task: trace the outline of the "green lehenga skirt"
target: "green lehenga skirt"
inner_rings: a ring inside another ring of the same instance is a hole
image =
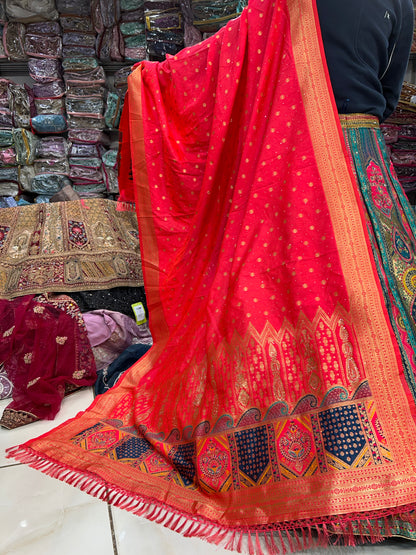
[[[353,114],[347,116],[341,115],[340,120],[352,167],[359,185],[359,193],[362,199],[370,242],[386,305],[394,332],[397,338],[405,372],[402,378],[406,383],[416,405],[416,241],[415,237],[416,229],[415,214],[398,180],[386,149],[383,136],[376,118],[362,114]],[[386,519],[378,519],[378,526],[382,536],[399,536],[416,540],[416,526],[412,523],[399,517],[390,517]],[[366,534],[365,528],[356,521],[350,521],[354,534]],[[369,521],[374,527],[375,521],[369,514]]]

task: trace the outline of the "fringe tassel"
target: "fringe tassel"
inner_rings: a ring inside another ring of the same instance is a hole
[[[233,551],[234,549],[234,543],[236,536],[237,533],[236,530],[233,530],[227,543],[224,547],[225,550],[228,550]]]
[[[249,530],[248,532],[248,545],[249,555],[255,555],[254,546],[252,540],[251,532]]]
[[[384,520],[384,530],[385,534],[387,537],[391,537],[392,535],[391,527],[390,526],[389,520],[385,515]]]
[[[283,523],[272,529],[231,528],[181,513],[177,510],[155,500],[143,498],[111,486],[96,475],[77,471],[61,463],[41,456],[29,447],[25,445],[8,449],[6,453],[8,458],[12,458],[46,474],[74,486],[95,497],[162,525],[187,537],[198,537],[229,550],[236,550],[240,553],[248,551],[249,555],[286,555],[288,551],[305,550],[317,545],[325,546],[338,544],[342,538],[347,546],[355,546],[357,541],[377,543],[392,534],[394,524],[390,517],[399,518],[415,528],[416,516],[414,506],[392,509],[384,514],[375,512],[364,514],[350,515],[318,522],[311,520],[292,524],[294,528],[290,529]],[[314,531],[318,533],[315,541],[313,536]],[[337,541],[330,541],[335,536]]]
[[[242,552],[243,533],[242,531],[241,531],[240,530],[239,535],[240,533],[237,546],[237,552],[240,553]]]
[[[291,535],[289,530],[285,530],[286,536],[288,540],[288,543],[290,550],[291,553],[294,553],[295,551]]]
[[[256,546],[257,552],[256,550],[256,555],[264,555],[261,545],[259,534],[256,530]]]
[[[283,536],[280,529],[278,529],[278,533],[280,538],[280,542],[282,549],[282,554],[285,555],[287,552],[286,546],[284,541]]]
[[[273,549],[275,549],[276,554],[279,555],[280,555],[280,550],[275,541],[275,534],[273,531],[271,534],[271,541]],[[282,549],[282,553],[284,553],[284,546],[281,545]]]

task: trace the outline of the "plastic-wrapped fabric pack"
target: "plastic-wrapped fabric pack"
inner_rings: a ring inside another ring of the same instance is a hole
[[[109,140],[108,136],[102,130],[94,129],[75,129],[68,128],[68,139],[71,143],[75,143],[96,144],[109,145]]]
[[[145,34],[145,29],[144,18],[141,20],[134,20],[120,23],[120,30],[123,36],[126,37],[134,35]]]
[[[67,46],[63,46],[62,53],[64,58],[68,57],[83,56],[88,56],[92,57],[95,56],[95,46],[90,47],[86,46],[69,45]]]
[[[118,181],[118,149],[110,149],[102,155],[102,161],[103,163],[102,168],[104,176],[106,186],[108,193],[112,194],[116,194],[119,192]]]
[[[0,178],[0,198],[3,197],[15,197],[18,195],[19,191],[19,186],[17,182],[13,181],[2,181]]]
[[[56,6],[59,14],[76,14],[79,16],[90,16],[90,0],[55,0]]]
[[[120,0],[120,7],[121,11],[131,12],[136,10],[139,9],[143,9],[144,5],[144,0]]]
[[[13,116],[13,123],[15,127],[19,127],[30,128],[30,123],[31,113],[29,92],[27,86],[18,84],[10,84],[8,88],[9,106]]]
[[[61,98],[65,95],[65,86],[63,81],[58,80],[47,83],[35,83],[32,88],[35,98],[46,98],[50,99]]]
[[[5,78],[0,78],[0,108],[9,107],[9,95],[8,91],[9,85],[13,83],[14,82],[10,80]]]
[[[37,35],[33,34],[29,34],[26,32],[25,36],[24,47],[26,55],[30,57],[49,58],[62,58],[62,40],[60,36],[56,35],[49,35],[51,36],[40,34]]]
[[[103,31],[97,34],[96,43],[96,54],[99,59],[104,62],[109,62],[111,59],[111,46],[113,37],[112,28],[105,28]]]
[[[71,185],[71,182],[67,176],[60,174],[51,174],[48,173],[44,174],[39,174],[34,176],[31,183],[31,188],[32,192],[42,195],[49,195],[51,196],[59,191],[66,185]]]
[[[105,84],[105,74],[104,70],[102,66],[99,66],[89,71],[83,72],[65,72],[64,76],[64,80],[67,86],[75,85],[98,84]]]
[[[19,184],[22,190],[28,192],[32,192],[32,181],[35,175],[35,173],[33,165],[22,165],[18,167],[19,169],[18,176]]]
[[[91,31],[91,32],[84,31],[86,32],[70,31],[64,31],[62,35],[62,40],[63,46],[80,46],[95,47],[96,37],[95,32]]]
[[[3,44],[5,53],[8,58],[13,61],[22,61],[27,59],[24,46],[25,32],[25,25],[22,23],[9,21],[4,25],[3,32]]]
[[[85,72],[93,70],[99,66],[97,59],[93,57],[87,56],[75,56],[71,57],[63,58],[62,64],[63,70],[67,72]]]
[[[19,165],[32,165],[36,155],[36,148],[38,140],[37,136],[27,129],[23,128],[13,128],[13,139],[14,145],[16,152],[16,160]]]
[[[36,155],[37,159],[41,158],[48,159],[53,159],[51,158],[60,159],[65,158],[68,156],[71,146],[71,144],[64,137],[60,136],[47,136],[40,139],[37,144]]]
[[[42,114],[32,118],[30,123],[33,131],[38,134],[47,134],[64,133],[67,129],[67,122],[65,116],[61,114]]]
[[[65,102],[68,115],[87,114],[95,114],[102,115],[104,110],[104,103],[103,99],[95,96],[90,97],[86,96],[82,96],[80,97],[67,97]]]
[[[101,32],[106,28],[110,28],[118,23],[120,16],[120,4],[118,0],[91,0],[91,15],[94,27],[97,33]]]
[[[28,59],[28,65],[29,73],[33,80],[39,83],[49,83],[55,81],[62,81],[62,69],[61,60],[54,58],[32,58],[34,57]]]
[[[105,121],[102,115],[89,114],[81,115],[77,115],[67,114],[67,120],[68,128],[89,130],[93,129],[100,130],[104,130],[106,126],[105,125]]]
[[[84,16],[79,15],[75,14],[68,14],[60,16],[60,23],[63,31],[74,31],[79,33],[88,32],[93,32],[94,30],[91,19]]]
[[[7,20],[5,1],[6,0],[0,0],[0,23],[4,24]]]
[[[105,87],[100,82],[96,83],[74,83],[71,81],[67,81],[66,98],[92,97],[97,97],[103,99],[106,91]]]
[[[26,33],[36,35],[43,35],[54,36],[52,35],[61,36],[61,27],[59,21],[40,21],[42,22],[30,23],[26,25]]]
[[[0,166],[6,166],[15,165],[17,164],[16,157],[16,153],[14,147],[9,146],[11,147],[1,148],[0,149]]]
[[[38,98],[40,99],[35,98],[36,115],[51,114],[64,114],[65,110],[65,103],[63,98]]]
[[[112,26],[112,39],[110,49],[110,54],[111,60],[116,61],[124,61],[125,55],[125,49],[124,40],[118,25]]]
[[[8,57],[7,56],[4,45],[3,40],[1,40],[0,43],[0,59],[4,59]],[[0,37],[3,37],[4,33],[4,24],[2,23],[0,23]]]
[[[0,108],[0,128],[12,128],[14,124],[13,117],[13,115],[9,108]]]
[[[117,129],[119,125],[123,104],[123,99],[116,93],[109,91],[107,95],[106,106],[104,114],[104,117],[106,125],[109,129]]]
[[[27,23],[48,20],[54,20],[58,19],[58,13],[55,7],[55,0],[6,0],[5,9],[6,7],[6,15],[10,21],[17,21],[23,23]]]
[[[122,23],[134,21],[143,21],[144,23],[144,5],[142,1],[140,8],[128,11],[123,11],[121,12],[120,23]],[[135,5],[137,6],[137,2]]]
[[[13,166],[0,167],[0,182],[12,182],[18,184],[18,169],[17,165]]]
[[[238,15],[247,4],[247,0],[192,0],[192,9],[194,17],[193,23],[202,33],[213,33],[233,19],[238,16]]]
[[[36,174],[48,174],[48,173],[69,175],[70,170],[68,160],[67,158],[58,158],[44,159],[42,158],[34,160],[33,166]]]
[[[125,94],[127,90],[127,79],[132,70],[130,66],[125,66],[127,67],[122,68],[114,73],[114,87],[117,91],[120,97],[124,99]]]
[[[96,170],[101,168],[102,162],[101,158],[95,157],[76,157],[70,156],[69,163],[71,168],[84,168]]]
[[[0,147],[4,147],[14,145],[13,132],[12,128],[7,129],[1,128],[0,129]]]
[[[84,143],[78,143],[72,142],[69,151],[69,156],[73,158],[79,158],[79,157],[83,158],[92,157],[92,158],[99,157],[101,158],[105,151],[104,147],[99,143],[94,143],[90,144]]]
[[[168,54],[175,54],[183,47],[184,43],[182,16],[179,1],[173,0],[146,0],[144,3],[144,11],[146,30],[146,37],[147,53],[151,59],[163,59]],[[126,58],[128,49],[126,45]]]

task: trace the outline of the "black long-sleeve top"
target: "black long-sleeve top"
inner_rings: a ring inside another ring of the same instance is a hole
[[[412,0],[316,0],[325,54],[338,112],[343,114],[354,113],[366,113],[377,116],[382,122],[390,115],[397,105],[407,66],[413,34],[414,15]]]

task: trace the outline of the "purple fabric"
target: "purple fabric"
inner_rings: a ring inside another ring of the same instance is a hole
[[[139,325],[130,317],[118,312],[101,309],[84,313],[83,315],[88,335],[94,354],[97,370],[103,369],[110,364],[130,345],[139,343],[152,344],[152,338],[147,323]]]

